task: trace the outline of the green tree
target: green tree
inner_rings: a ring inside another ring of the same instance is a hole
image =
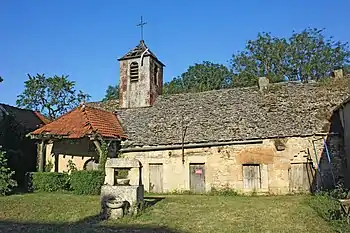
[[[211,90],[225,88],[231,86],[232,77],[231,73],[227,67],[223,65],[213,63],[208,61],[204,61],[203,63],[194,65],[189,67],[181,76],[174,78],[170,83],[165,83],[163,89],[163,93],[167,94],[171,94],[187,92],[198,92]]]
[[[273,37],[270,33],[259,33],[256,39],[248,41],[245,50],[233,55],[231,62],[232,69],[235,74],[232,83],[233,86],[248,86],[255,85],[259,77],[264,76],[269,78],[271,82],[280,82],[286,80],[298,80],[303,81],[314,80],[318,80],[325,77],[329,77],[330,73],[335,69],[344,67],[344,65],[348,64],[350,55],[347,43],[342,43],[338,41],[333,41],[332,38],[326,38],[323,34],[324,30],[312,29],[306,29],[299,33],[293,32],[292,36],[288,39],[284,38]]]
[[[287,58],[288,46],[286,39],[274,37],[269,33],[259,33],[255,40],[249,40],[246,46],[246,50],[233,55],[231,62],[233,71],[237,73],[233,81],[233,86],[251,86],[256,84],[259,76],[260,77],[264,76],[269,78],[271,82],[279,82],[284,81],[285,76],[288,72],[288,62]]]
[[[0,75],[0,83],[3,82],[3,79]]]
[[[349,60],[350,53],[346,43],[342,43],[339,41],[332,40],[333,37],[327,38],[322,34],[324,30],[320,30],[315,28],[313,29],[308,28],[299,33],[294,32],[292,36],[289,39],[290,71],[289,80],[298,80],[303,81],[314,80],[318,81],[318,80],[329,76],[334,69],[342,68]]]
[[[14,176],[14,171],[10,171],[12,170],[8,167],[7,160],[5,153],[6,152],[0,151],[0,195],[5,195],[10,192],[13,188],[17,186],[17,185],[16,181],[12,179],[13,174]]]
[[[106,91],[105,97],[104,97],[102,101],[113,100],[118,100],[119,98],[119,85],[113,86],[109,85]]]
[[[91,97],[81,91],[75,91],[75,82],[68,80],[68,76],[59,76],[47,77],[43,74],[37,74],[36,76],[32,76],[28,74],[29,79],[25,83],[25,89],[23,93],[18,96],[17,102],[16,102],[18,106],[23,107],[41,112],[47,116],[52,120],[65,113],[75,107],[79,105],[81,102],[86,101]]]

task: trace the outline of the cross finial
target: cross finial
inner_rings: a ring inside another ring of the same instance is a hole
[[[148,23],[143,21],[143,17],[141,15],[141,19],[140,24],[135,25],[141,28],[141,40],[143,40],[143,26]]]

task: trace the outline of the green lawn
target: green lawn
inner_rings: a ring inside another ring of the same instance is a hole
[[[126,217],[119,221],[100,222],[98,215],[100,210],[99,197],[95,196],[77,196],[69,194],[58,194],[36,193],[34,194],[16,195],[5,197],[0,197],[0,232],[123,232],[246,232],[295,232],[299,233],[310,232],[321,233],[334,232],[328,223],[317,214],[308,204],[308,196],[282,196],[260,197],[192,196],[164,196],[165,198],[146,210],[140,217]]]

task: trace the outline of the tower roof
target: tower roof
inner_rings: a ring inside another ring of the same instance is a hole
[[[144,41],[145,40],[140,40],[140,42],[136,47],[132,49],[127,53],[125,55],[118,59],[119,61],[121,60],[125,60],[134,58],[138,58],[142,56],[143,52],[144,54],[144,56],[150,56],[152,57],[163,66],[165,66],[155,55],[155,54],[151,52],[151,51],[147,46]]]

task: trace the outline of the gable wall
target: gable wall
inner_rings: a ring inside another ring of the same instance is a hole
[[[205,163],[205,169],[206,191],[210,191],[213,186],[217,189],[228,187],[243,192],[248,192],[253,191],[243,189],[243,164],[259,164],[261,173],[261,189],[257,192],[266,192],[280,194],[289,193],[289,170],[293,163],[299,163],[306,162],[308,158],[312,160],[314,168],[318,167],[317,162],[315,158],[312,140],[316,140],[316,150],[321,169],[324,177],[323,181],[331,182],[330,167],[323,152],[322,137],[297,137],[293,138],[289,138],[286,143],[286,149],[282,151],[277,151],[274,145],[274,140],[265,140],[260,144],[252,144],[208,147],[191,149],[185,149],[185,164],[182,163],[182,154],[181,150],[171,150],[140,152],[134,152],[124,153],[123,156],[125,157],[138,159],[142,164],[142,181],[146,191],[149,191],[149,167],[151,163],[163,164],[163,191],[168,192],[189,190],[190,186],[189,176],[189,167],[190,163]],[[332,157],[336,158],[333,170],[336,177],[342,174],[342,170],[341,166],[342,162],[338,150],[342,143],[341,138],[336,137],[332,137],[329,141],[332,146],[328,149],[332,150]],[[135,172],[130,174],[131,182],[136,184],[138,179]],[[312,176],[312,182],[316,183],[316,178]]]

